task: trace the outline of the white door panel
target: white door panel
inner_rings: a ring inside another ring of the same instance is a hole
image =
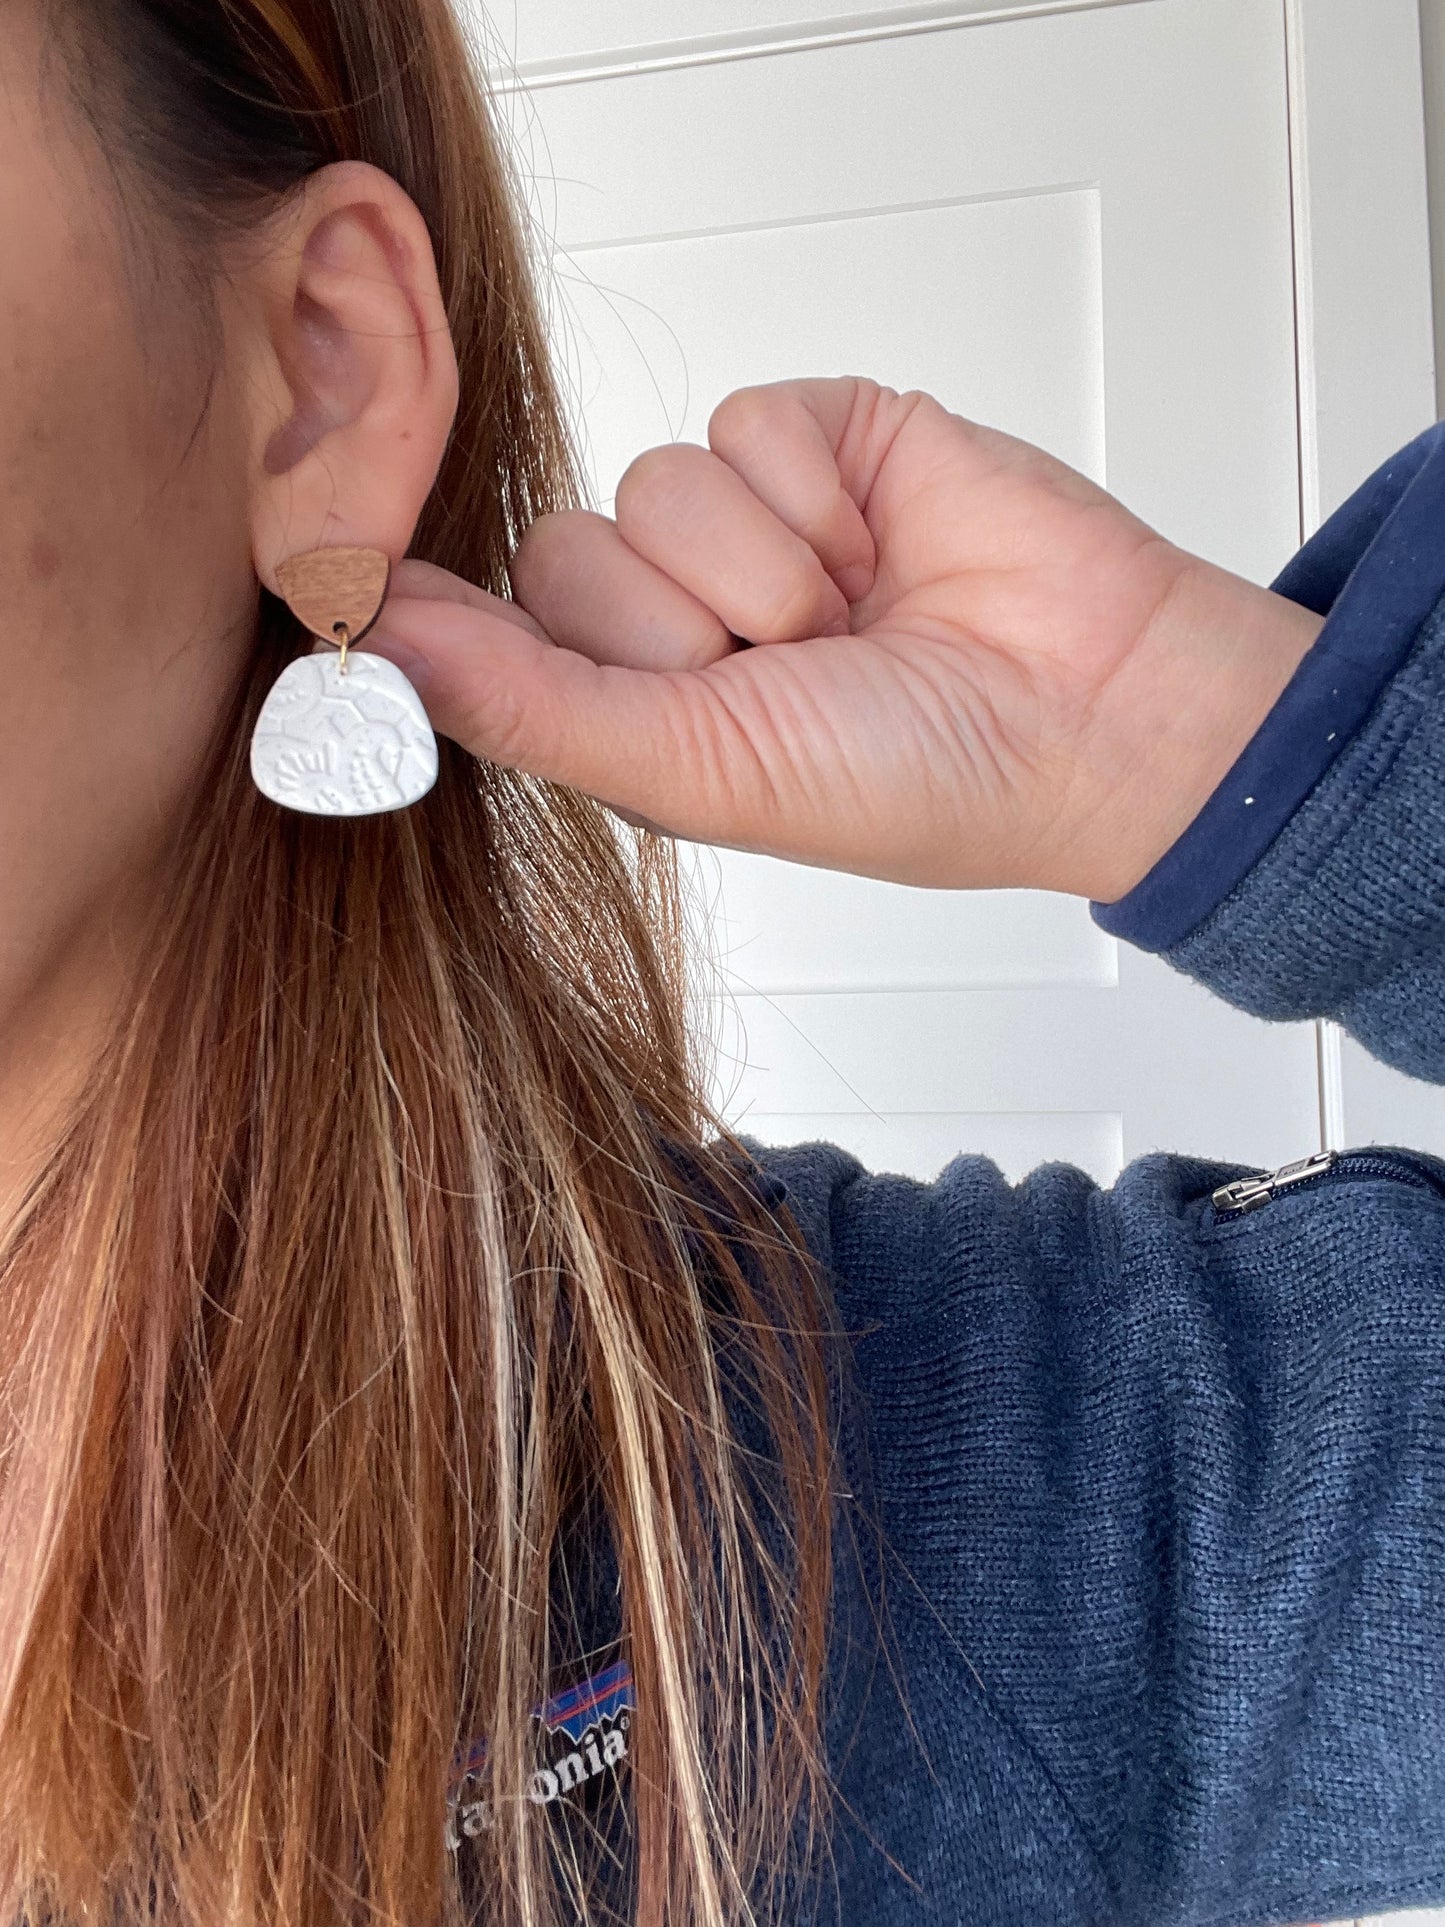
[[[1379,1062],[1348,1036],[1343,1041],[1343,1130],[1340,1143],[1351,1146],[1376,1143],[1419,1148],[1445,1158],[1445,1087],[1409,1077]]]
[[[901,391],[921,387],[962,414],[1006,426],[1103,482],[1106,464],[1099,194],[1085,188],[981,200],[957,198],[930,206],[845,213],[633,245],[575,248],[557,265],[571,323],[573,376],[602,507],[610,513],[617,480],[641,447],[673,439],[705,442],[708,413],[738,381],[767,382],[800,374],[866,374]]]
[[[1275,571],[1298,544],[1298,485],[1289,183],[1281,20],[1258,0],[1150,0],[1138,4],[546,89],[516,108],[538,178],[538,214],[569,260],[562,271],[632,298],[623,243],[716,234],[946,202],[1040,197],[1083,186],[1096,190],[1108,483],[1140,513],[1189,546],[1254,577]],[[997,349],[992,329],[975,348],[965,329],[980,304],[966,252],[918,256],[897,303],[922,310],[947,358],[941,400],[966,410],[973,380],[988,379],[990,412],[1003,427],[1029,418],[1035,354],[1027,327],[1009,346],[1013,388],[995,402],[1003,372],[974,373]],[[713,328],[733,336],[732,387],[777,352],[749,322],[750,288],[725,275]],[[847,344],[849,371],[888,370],[896,358],[892,326],[878,339],[866,308]],[[870,223],[842,298],[861,292],[889,250],[884,216]],[[798,372],[811,372],[809,312],[838,294],[797,274],[793,324],[805,343]],[[676,436],[699,441],[718,398],[698,379]],[[1037,277],[1028,238],[1041,229],[1020,219],[1016,273]],[[1079,327],[1091,328],[1089,309],[1072,292],[1065,297]],[[641,302],[663,285],[648,265]],[[681,351],[691,366],[693,343],[679,328]],[[704,250],[688,263],[708,272]]]
[[[1124,0],[876,0],[865,8],[847,9],[793,0],[669,0],[550,0],[547,5],[526,4],[524,0],[493,0],[486,8],[487,43],[499,80],[518,75],[531,85],[577,67],[692,55],[727,48],[886,30],[927,30],[937,22],[968,15],[1050,10],[1065,6],[1121,4]]]
[[[1261,0],[1141,0],[1136,4],[555,84],[506,98],[534,175],[539,222],[555,243],[555,335],[603,509],[630,459],[657,441],[705,441],[709,412],[732,387],[799,374],[863,373],[1037,441],[1107,485],[1178,541],[1261,580],[1297,547],[1299,522],[1290,200],[1282,19]],[[876,1163],[931,1173],[952,1149],[986,1149],[1012,1172],[1060,1156],[1111,1179],[1119,1160],[1158,1147],[1278,1164],[1319,1142],[1314,1031],[1259,1024],[1097,931],[1083,902],[1028,892],[916,892],[724,852],[703,857],[701,898],[722,896],[715,936],[725,974],[718,1081],[736,1121],[765,1137],[833,1136]],[[518,43],[563,59],[577,23],[540,6],[522,10]],[[596,31],[662,32],[642,6]]]
[[[701,926],[734,992],[766,994],[853,990],[881,991],[1033,984],[1117,985],[1119,945],[1093,922],[1082,899],[1035,891],[951,892],[899,886],[735,852],[697,851],[691,887]]]
[[[1082,1119],[1120,1119],[1116,1140],[1123,1160],[1162,1149],[1268,1165],[1282,1161],[1280,1146],[1309,1146],[1318,1139],[1318,1110],[1313,1027],[1270,1024],[1232,1012],[1221,1023],[1215,998],[1158,960],[1122,949],[1118,990],[1079,984],[903,992],[842,992],[763,996],[744,994],[722,999],[715,1022],[720,1044],[718,1086],[741,1129],[764,1136],[758,1118],[856,1116],[857,1130],[839,1128],[837,1139],[854,1149],[875,1134],[877,1118],[970,1113],[972,1134],[956,1148],[992,1150],[985,1122],[991,1116],[1060,1117],[1058,1149],[1039,1136],[1037,1158],[1073,1156]],[[997,1142],[1010,1153],[1017,1141],[1006,1124]],[[1090,1123],[1089,1144],[1106,1142]]]

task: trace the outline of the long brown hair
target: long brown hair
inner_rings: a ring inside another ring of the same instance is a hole
[[[834,1492],[825,1292],[700,1094],[674,856],[585,798],[482,763],[445,742],[439,786],[411,812],[347,824],[296,817],[253,791],[246,747],[265,690],[306,640],[284,606],[259,590],[255,656],[176,847],[168,896],[125,1015],[0,1253],[0,1907],[5,1918],[303,1927],[360,1919],[422,1927],[474,1917],[512,1927],[589,1918],[604,1891],[643,1927],[747,1921],[816,1838],[827,1805],[821,1735]],[[75,102],[200,296],[214,248],[326,162],[360,157],[394,175],[428,220],[461,369],[462,412],[412,551],[506,595],[506,561],[529,520],[585,497],[548,361],[517,180],[448,0],[55,0],[49,26]],[[540,1702],[571,1655],[559,1564],[577,1519],[612,1548],[620,1646],[636,1685],[623,1798],[632,1844],[619,1888],[535,1800]],[[491,1823],[453,1853],[444,1821],[452,1760],[485,1734]]]

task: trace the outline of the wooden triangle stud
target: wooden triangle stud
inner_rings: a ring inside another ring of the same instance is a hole
[[[311,551],[291,557],[278,568],[277,577],[284,600],[309,632],[339,645],[341,624],[345,626],[349,646],[355,646],[374,624],[384,604],[390,586],[391,562],[386,552],[366,547],[334,547]]]

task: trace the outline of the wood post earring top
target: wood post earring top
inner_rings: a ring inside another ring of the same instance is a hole
[[[391,563],[386,553],[372,548],[339,547],[309,551],[290,558],[276,570],[282,598],[310,633],[340,650],[338,656],[316,651],[287,665],[268,696],[257,721],[251,749],[251,770],[258,789],[282,806],[314,815],[361,816],[405,808],[425,795],[436,782],[439,764],[436,741],[422,703],[403,673],[386,659],[354,648],[378,619],[390,587]]]
[[[307,552],[288,559],[277,570],[278,585],[288,606],[310,632],[346,650],[354,648],[378,618],[390,587],[391,561],[383,551],[361,547],[340,547]]]

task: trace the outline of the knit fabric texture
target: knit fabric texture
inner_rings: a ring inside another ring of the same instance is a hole
[[[1418,640],[1370,720],[1293,816],[1268,854],[1218,908],[1168,954],[1169,960],[1237,1006],[1267,1018],[1289,1019],[1320,1015],[1336,1018],[1379,1059],[1417,1077],[1445,1083],[1445,605],[1442,600],[1427,618]]]

